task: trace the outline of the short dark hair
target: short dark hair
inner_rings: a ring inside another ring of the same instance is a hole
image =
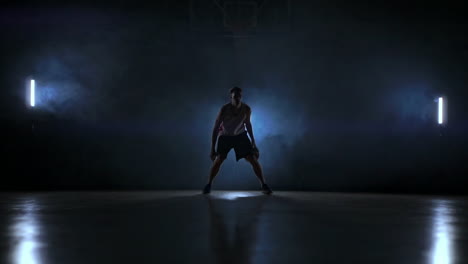
[[[236,86],[236,87],[231,88],[230,90],[230,94],[234,93],[232,92],[237,92],[242,93],[242,89],[241,88]]]

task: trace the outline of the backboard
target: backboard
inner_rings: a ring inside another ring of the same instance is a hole
[[[237,38],[253,36],[259,34],[285,32],[289,31],[291,21],[291,0],[190,0],[190,27],[192,31],[214,34]]]

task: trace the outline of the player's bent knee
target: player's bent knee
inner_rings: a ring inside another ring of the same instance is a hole
[[[253,163],[256,161],[254,156],[250,154],[251,155],[246,156],[245,159],[246,161],[252,164]]]
[[[218,163],[219,162],[224,162],[222,161],[226,160],[227,156],[223,155],[218,155],[217,158]]]

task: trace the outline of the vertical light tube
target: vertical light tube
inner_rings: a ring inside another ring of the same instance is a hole
[[[438,123],[441,124],[443,123],[443,98],[441,97],[439,97],[438,102]]]
[[[35,80],[32,79],[31,81],[30,88],[30,103],[31,107],[34,107],[35,105]]]

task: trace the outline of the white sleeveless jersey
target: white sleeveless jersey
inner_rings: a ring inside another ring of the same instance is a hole
[[[234,106],[230,103],[224,105],[222,108],[220,131],[219,135],[231,136],[235,136],[240,134],[246,131],[245,123],[249,114],[251,110],[249,106],[241,101],[241,106],[238,108]]]

